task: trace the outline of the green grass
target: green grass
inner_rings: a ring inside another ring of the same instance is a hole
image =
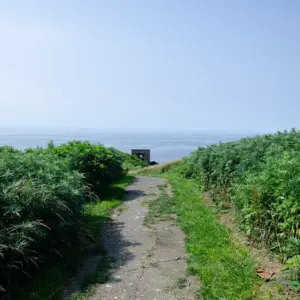
[[[21,297],[14,297],[14,299],[31,300],[44,300],[49,299],[54,300],[58,300],[62,299],[62,293],[67,284],[69,279],[75,275],[78,268],[78,263],[85,257],[85,253],[80,252],[75,246],[70,252],[68,258],[47,266],[39,271],[39,274],[34,281],[28,284],[23,291]],[[130,184],[134,177],[130,176],[126,176],[115,184],[109,187],[103,195],[102,200],[89,203],[84,205],[84,215],[83,222],[85,223],[86,229],[90,231],[95,241],[98,239],[102,229],[106,222],[110,219],[110,215],[113,209],[121,204],[125,191],[126,186]],[[96,283],[101,283],[109,277],[111,262],[108,257],[104,257],[104,258],[95,269],[95,272],[88,275],[81,284],[81,292],[74,295],[72,299],[84,299],[91,291],[91,286]],[[97,251],[104,251],[100,247]]]
[[[254,264],[251,258],[243,247],[235,242],[232,238],[228,229],[218,221],[215,213],[208,207],[204,203],[197,183],[193,180],[184,179],[176,171],[176,165],[175,168],[168,168],[167,173],[164,173],[159,170],[155,170],[152,174],[147,170],[148,175],[160,176],[168,179],[173,186],[174,197],[170,198],[164,194],[160,199],[149,203],[149,209],[148,222],[154,222],[156,219],[167,218],[168,214],[176,213],[178,220],[178,224],[187,235],[186,242],[186,249],[189,254],[188,267],[189,272],[200,277],[201,286],[199,290],[199,298],[204,300],[223,299],[231,300],[240,299],[252,299],[257,281]]]
[[[151,227],[151,225],[156,223],[158,221],[162,221],[171,220],[175,218],[171,215],[176,212],[174,212],[174,202],[173,198],[168,197],[165,193],[158,198],[159,199],[149,201],[147,203],[149,210],[147,215],[145,216],[144,221],[144,225]]]
[[[104,223],[110,219],[110,213],[112,209],[120,205],[124,196],[125,190],[128,185],[133,181],[134,177],[132,176],[125,176],[124,178],[120,179],[117,183],[110,186],[102,193],[101,201],[89,203],[84,206],[84,215],[85,221],[87,225],[87,229],[92,232],[93,237],[97,238],[99,235]]]
[[[170,180],[173,185],[176,202],[176,211],[179,218],[179,223],[183,231],[187,233],[186,248],[190,254],[188,266],[191,273],[199,275],[202,284],[199,293],[202,299],[252,299],[255,281],[255,269],[251,258],[247,255],[247,251],[232,241],[228,229],[216,220],[216,217],[210,209],[206,207],[201,198],[199,191],[195,182],[191,180],[183,180],[175,176],[171,176]]]

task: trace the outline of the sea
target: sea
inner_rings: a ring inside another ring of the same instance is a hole
[[[62,144],[72,140],[90,141],[92,143],[98,143],[108,147],[113,147],[126,153],[130,153],[132,149],[150,149],[151,153],[151,160],[159,163],[179,159],[188,155],[199,147],[204,147],[213,144],[237,140],[243,137],[252,136],[257,133],[252,132],[236,131],[214,130],[174,130],[170,131],[162,130],[129,130],[113,129],[75,128],[0,128],[0,146],[8,145],[22,150],[26,148],[45,147],[51,139],[55,145]]]

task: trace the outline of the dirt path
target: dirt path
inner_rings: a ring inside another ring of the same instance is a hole
[[[117,213],[113,216],[113,220],[107,227],[104,233],[104,243],[109,255],[115,261],[112,274],[112,278],[109,282],[97,286],[94,293],[89,299],[94,300],[98,299],[115,300],[142,300],[190,300],[195,299],[195,288],[192,280],[186,277],[185,266],[184,235],[177,227],[168,222],[160,222],[150,229],[143,224],[143,222],[148,210],[143,201],[157,198],[160,194],[159,185],[167,184],[165,180],[157,178],[141,177],[137,177],[134,182],[127,189],[127,194],[125,200],[126,207],[121,213]]]

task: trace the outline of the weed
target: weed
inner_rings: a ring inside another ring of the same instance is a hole
[[[149,210],[148,213],[144,219],[144,225],[148,226],[148,227],[155,223],[159,220],[160,221],[172,220],[174,211],[173,208],[174,204],[174,200],[167,195],[166,196],[166,192],[164,189],[164,194],[161,195],[158,199],[149,201],[147,202]]]
[[[177,278],[175,283],[174,286],[175,287],[179,289],[182,289],[186,287],[187,282],[187,278],[185,277],[180,277],[178,278]]]

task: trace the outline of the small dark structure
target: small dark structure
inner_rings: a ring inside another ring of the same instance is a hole
[[[150,150],[148,149],[132,149],[131,152],[131,154],[136,156],[148,164],[150,164]]]

